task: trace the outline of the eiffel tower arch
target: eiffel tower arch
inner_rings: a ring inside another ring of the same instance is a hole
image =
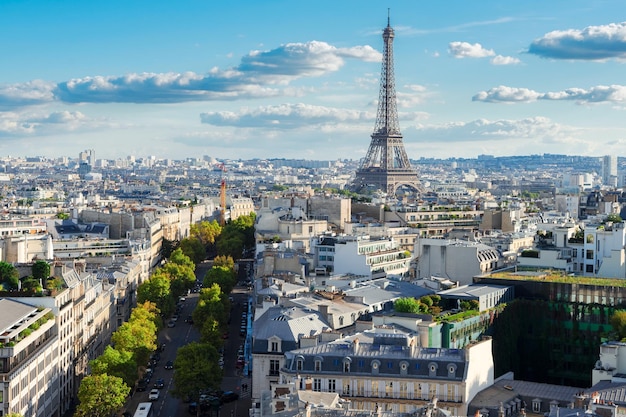
[[[388,24],[383,33],[384,46],[379,98],[376,122],[367,154],[355,174],[355,178],[352,184],[352,189],[358,192],[377,189],[385,192],[389,195],[394,195],[398,188],[405,186],[419,192],[423,191],[417,172],[410,163],[403,144],[403,137],[400,131],[397,109],[393,61],[393,40],[395,35],[388,18]]]

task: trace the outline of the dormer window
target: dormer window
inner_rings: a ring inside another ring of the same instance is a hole
[[[457,368],[457,365],[452,363],[451,363],[447,365],[448,375],[449,378],[451,378],[455,377]]]
[[[428,366],[429,374],[430,377],[432,377],[436,376],[438,367],[438,364],[434,362],[430,362]]]
[[[409,363],[405,361],[401,361],[403,362],[400,362],[400,374],[403,375],[407,375],[408,370],[409,366]]]
[[[281,341],[282,340],[277,337],[273,336],[268,339],[268,351],[271,352],[281,352],[282,347],[281,345]]]
[[[371,363],[371,368],[372,374],[378,374],[379,372],[380,366],[381,364],[379,360],[373,360]]]
[[[350,372],[351,358],[347,357],[343,359],[343,371],[344,373],[348,373]]]

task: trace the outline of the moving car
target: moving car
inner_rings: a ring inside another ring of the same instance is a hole
[[[164,387],[164,379],[162,378],[160,378],[156,380],[154,384],[154,388],[155,388],[159,389]]]
[[[176,322],[174,321],[169,321],[167,325],[170,329],[171,328],[176,326]]]
[[[167,361],[164,367],[166,369],[173,369],[173,362],[171,361]]]
[[[160,392],[158,389],[152,389],[149,394],[148,398],[150,401],[154,401],[158,400]]]

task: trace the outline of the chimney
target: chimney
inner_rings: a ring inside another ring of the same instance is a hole
[[[359,347],[359,343],[360,343],[358,338],[355,338],[353,341],[353,354],[357,355]]]

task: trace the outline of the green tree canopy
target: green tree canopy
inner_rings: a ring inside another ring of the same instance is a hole
[[[123,406],[130,391],[130,387],[119,377],[103,374],[86,376],[81,382],[78,393],[79,404],[76,411],[75,416],[80,417],[109,417],[120,410]]]
[[[202,329],[206,321],[210,317],[218,321],[222,325],[226,324],[227,316],[227,312],[228,300],[225,294],[223,294],[219,285],[215,283],[210,288],[201,288],[197,305],[192,314],[194,322],[198,328]]]
[[[136,362],[141,365],[147,363],[150,353],[156,350],[156,327],[153,322],[146,320],[137,320],[124,323],[112,334],[111,340],[117,350],[131,352]]]
[[[220,323],[211,316],[208,316],[205,321],[200,330],[201,334],[200,341],[203,343],[207,343],[211,345],[215,348],[219,350],[223,346],[224,342],[222,338],[222,332],[220,328]]]
[[[420,302],[414,298],[410,297],[400,298],[394,302],[394,309],[396,312],[413,313],[418,313],[420,310]]]
[[[192,272],[195,271],[195,263],[191,260],[189,256],[185,255],[182,250],[179,248],[173,251],[171,256],[170,256],[168,264],[173,264],[189,268]]]
[[[192,342],[178,349],[177,355],[174,364],[174,388],[172,391],[172,395],[178,398],[182,398],[189,397],[197,401],[200,392],[210,390],[216,390],[220,388],[222,380],[222,371],[218,364],[219,355],[217,349],[210,344],[204,343]]]
[[[181,240],[179,247],[185,255],[189,257],[193,262],[197,264],[203,261],[206,257],[206,248],[199,239],[193,238],[186,238]]]
[[[169,277],[171,283],[170,288],[172,295],[175,299],[185,294],[195,285],[196,279],[194,272],[194,270],[187,265],[183,265],[171,262],[167,262],[160,270]],[[184,257],[188,259],[190,258]]]
[[[227,255],[226,256],[222,255],[219,255],[214,258],[213,263],[213,267],[225,267],[231,270],[232,271],[234,271],[234,261],[232,257]]]
[[[36,279],[31,276],[27,277],[26,277],[21,280],[21,285],[22,291],[28,292],[34,294],[39,294],[42,292],[43,288],[41,284],[40,280]]]
[[[175,302],[171,290],[171,281],[168,275],[160,269],[155,270],[150,279],[139,285],[137,289],[137,302],[142,303],[149,301],[154,302],[161,313],[167,316],[174,310]]]
[[[212,221],[202,221],[198,223],[191,225],[190,232],[191,237],[198,239],[205,247],[214,244],[217,238],[222,232],[222,228],[215,219]]]
[[[6,290],[10,291],[18,289],[19,274],[16,268],[10,263],[4,261],[0,261],[0,282],[5,291]]]
[[[102,355],[93,360],[89,364],[91,369],[92,375],[99,375],[106,374],[118,377],[122,379],[126,385],[133,386],[138,375],[137,370],[137,364],[135,361],[131,352],[123,351],[118,350],[110,346],[107,346]]]
[[[609,222],[619,223],[623,221],[619,214],[613,213],[612,213],[607,216],[606,221]]]
[[[611,325],[617,334],[620,341],[626,339],[626,310],[618,310],[610,317],[609,321]]]
[[[50,276],[50,272],[51,268],[48,262],[42,260],[38,260],[32,264],[32,276],[36,279],[42,281],[40,282],[45,282]]]
[[[227,294],[231,292],[234,287],[236,283],[236,278],[233,270],[227,267],[223,266],[213,266],[206,274],[203,281],[203,287],[211,287],[214,283],[220,286],[222,293]]]

